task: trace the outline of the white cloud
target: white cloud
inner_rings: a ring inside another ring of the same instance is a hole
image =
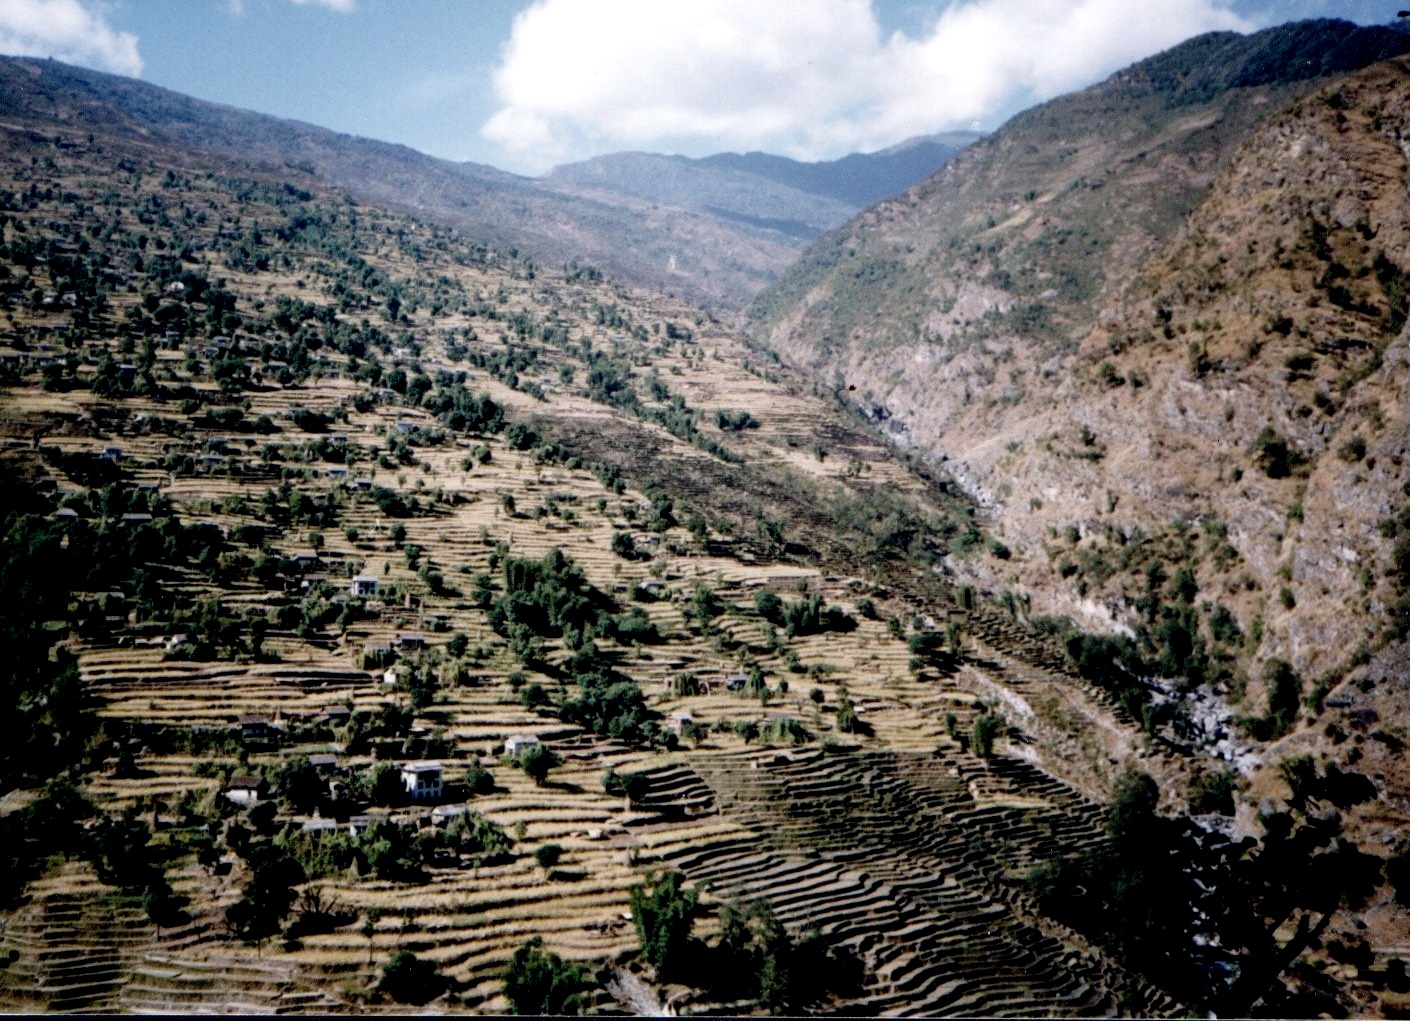
[[[0,52],[13,55],[49,57],[71,63],[132,76],[140,76],[143,65],[135,34],[115,30],[108,22],[100,5],[74,0],[3,0],[0,4]]]
[[[349,13],[355,8],[356,0],[291,0],[298,6],[310,5],[319,6],[342,13]]]
[[[1021,103],[1042,100],[1088,84],[1119,68],[1203,31],[1257,27],[1229,10],[1230,0],[1147,0],[1137,8],[1127,0],[937,0],[926,31],[885,37],[869,0],[811,0],[804,4],[759,0],[537,0],[517,17],[493,79],[500,106],[480,132],[527,168],[612,149],[641,148],[694,152],[763,149],[812,160],[881,147],[913,135],[981,123],[987,127]]]

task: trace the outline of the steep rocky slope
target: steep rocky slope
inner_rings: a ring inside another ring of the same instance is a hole
[[[1189,565],[1208,599],[1233,615],[1256,662],[1274,655],[1313,675],[1338,666],[1388,620],[1387,543],[1376,531],[1401,481],[1404,380],[1396,334],[1402,321],[1404,158],[1393,99],[1403,88],[1403,64],[1385,64],[1336,84],[1303,76],[1407,48],[1410,36],[1338,22],[1310,22],[1245,36],[1205,36],[1122,72],[1100,86],[1025,113],[900,199],[882,204],[828,237],[752,307],[754,336],[787,359],[855,389],[857,404],[901,443],[941,459],[993,512],[1015,557],[975,566],[995,586],[1016,585],[1032,594],[1034,612],[1062,612],[1110,630],[1140,622],[1134,603],[1151,586],[1131,548],[1174,543],[1165,568]],[[1288,464],[1270,464],[1269,455],[1285,440]],[[1281,113],[1291,98],[1316,87],[1316,95]],[[1199,543],[1182,533],[1203,522]]]

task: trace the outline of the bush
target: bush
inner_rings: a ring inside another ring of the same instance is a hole
[[[537,936],[516,950],[501,975],[504,994],[513,1015],[561,1015],[582,1013],[586,1003],[584,993],[590,988],[587,968],[580,963],[563,961],[557,954],[545,949],[542,938]]]
[[[971,737],[971,750],[976,754],[987,758],[991,753],[994,740],[1004,725],[1003,717],[994,714],[986,713],[976,718],[972,728]]]
[[[407,951],[398,951],[385,963],[378,989],[398,1003],[424,1004],[442,993],[446,987],[447,981],[439,972],[434,962],[419,959],[415,954]]]
[[[520,755],[518,759],[518,764],[529,777],[533,779],[536,785],[543,785],[550,771],[561,763],[561,759],[550,749],[538,744],[534,744],[526,748]]]
[[[1279,659],[1271,659],[1264,666],[1263,677],[1267,690],[1268,717],[1271,722],[1274,736],[1278,736],[1288,731],[1296,721],[1301,699],[1302,681],[1287,662]]]
[[[677,965],[689,939],[700,891],[698,887],[689,891],[683,889],[684,875],[676,870],[659,877],[648,873],[647,885],[634,885],[629,892],[632,917],[639,937],[641,954],[646,961],[655,968],[658,978],[666,979]]]
[[[722,430],[737,432],[747,429],[755,429],[759,428],[759,422],[747,411],[742,410],[734,411],[721,409],[714,412],[714,419],[716,426]]]
[[[1251,452],[1257,465],[1269,478],[1277,479],[1289,477],[1295,468],[1301,463],[1301,459],[1291,447],[1286,440],[1270,427],[1265,427],[1254,441]]]
[[[1196,814],[1216,814],[1232,816],[1235,810],[1234,797],[1236,782],[1234,775],[1225,769],[1221,771],[1201,773],[1192,784],[1190,798],[1190,811]]]
[[[611,550],[616,556],[630,560],[635,558],[636,554],[635,540],[631,533],[624,530],[618,530],[613,533],[611,544]]]

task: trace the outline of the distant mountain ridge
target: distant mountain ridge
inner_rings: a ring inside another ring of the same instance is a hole
[[[650,203],[661,203],[754,226],[766,226],[809,241],[881,199],[899,194],[923,179],[982,136],[974,132],[953,132],[916,138],[872,154],[852,154],[833,161],[805,162],[759,152],[719,154],[702,158],[633,152],[611,154],[555,168],[538,180],[558,191],[604,200],[612,196]]]
[[[753,174],[813,194],[835,199],[861,209],[898,194],[934,173],[937,168],[983,136],[978,132],[955,131],[916,137],[879,151],[867,154],[855,153],[830,161],[807,163],[757,151],[744,154],[725,153],[706,157],[698,162]]]
[[[604,158],[611,173],[590,187],[564,183],[572,174],[528,179],[484,165],[438,159],[401,145],[355,137],[306,124],[199,100],[137,80],[34,58],[0,58],[0,117],[13,124],[33,124],[36,130],[122,132],[147,144],[218,155],[227,160],[270,164],[281,172],[295,170],[359,197],[472,231],[480,240],[523,251],[555,265],[581,260],[632,283],[674,293],[721,310],[737,308],[778,275],[812,238],[858,211],[861,205],[791,186],[768,175],[696,161],[680,171],[710,203],[648,196],[652,174],[632,174],[634,163],[680,166],[669,157],[629,154]],[[943,144],[906,164],[893,156],[879,155],[878,179],[888,186],[905,178],[902,166],[918,167],[909,185],[932,171],[957,145]],[[799,163],[790,173],[801,178],[827,173]],[[872,156],[845,164],[852,179]]]

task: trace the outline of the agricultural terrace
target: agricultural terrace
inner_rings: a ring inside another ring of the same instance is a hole
[[[638,946],[629,890],[667,869],[702,887],[697,936],[713,938],[720,904],[764,900],[789,934],[815,933],[858,968],[852,988],[793,991],[790,1003],[886,1013],[1090,1015],[1133,1004],[1150,1013],[1180,1008],[1129,977],[1106,952],[1040,915],[1023,878],[1046,859],[1097,847],[1105,840],[1096,770],[1137,741],[1135,726],[1090,724],[1115,703],[995,608],[943,583],[942,558],[984,542],[971,510],[944,485],[908,468],[821,395],[798,388],[722,326],[671,300],[625,292],[587,266],[543,267],[439,229],[232,165],[225,174],[160,163],[154,155],[10,132],[0,152],[0,382],[10,612],[5,636],[18,651],[4,760],[11,889],[0,994],[9,1008],[156,1011],[379,1009],[379,974],[401,950],[436,966],[443,1010],[505,1011],[505,964],[531,939],[591,972],[584,1006],[610,1011]],[[764,1009],[705,978],[653,987],[682,1011]],[[1065,781],[1022,762],[1049,749],[1069,765]]]

